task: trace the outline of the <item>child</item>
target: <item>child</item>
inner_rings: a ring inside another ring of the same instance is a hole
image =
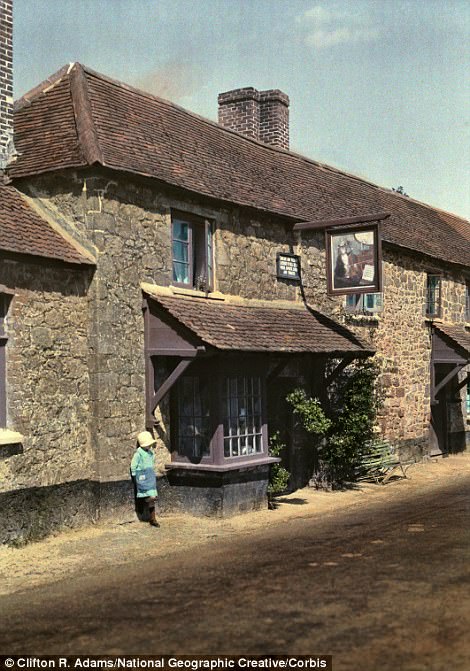
[[[160,526],[156,518],[155,507],[155,500],[158,495],[156,485],[156,476],[154,468],[155,456],[152,449],[156,442],[151,433],[147,431],[143,431],[138,434],[137,439],[137,447],[132,459],[130,469],[132,478],[136,488],[136,493],[137,499],[144,499],[148,505],[149,513],[149,524],[155,527]]]

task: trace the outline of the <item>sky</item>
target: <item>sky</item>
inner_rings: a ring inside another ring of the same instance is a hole
[[[168,99],[200,115],[217,120],[217,93],[239,87],[278,88],[290,95],[291,150],[365,178],[388,189],[402,186],[411,197],[470,219],[470,0],[14,0],[14,89],[17,98],[68,62],[77,61],[105,74]]]

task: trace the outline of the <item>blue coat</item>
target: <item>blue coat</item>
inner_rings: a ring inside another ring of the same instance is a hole
[[[155,460],[155,456],[152,450],[148,450],[138,447],[135,452],[132,459],[130,468],[132,477],[136,477],[137,495],[138,498],[149,497],[154,497],[158,496],[156,485],[156,477],[154,468]]]

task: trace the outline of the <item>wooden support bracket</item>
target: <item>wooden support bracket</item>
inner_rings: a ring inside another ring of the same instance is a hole
[[[325,387],[329,387],[331,384],[337,377],[353,360],[349,357],[342,360],[326,378],[325,381]]]
[[[432,391],[432,395],[431,400],[432,403],[437,403],[436,399],[437,395],[448,383],[452,379],[466,366],[466,363],[460,363],[455,365],[453,369],[436,385]],[[434,374],[434,380],[435,378],[435,372]]]
[[[151,412],[154,413],[155,409],[168,392],[192,362],[194,358],[186,358],[181,360],[173,371],[154,394],[151,400]]]
[[[267,379],[268,381],[274,379],[285,367],[289,362],[289,360],[288,359],[284,359],[273,367],[268,373],[267,375]]]

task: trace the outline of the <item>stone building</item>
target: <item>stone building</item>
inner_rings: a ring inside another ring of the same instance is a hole
[[[146,427],[157,435],[161,508],[183,508],[198,514],[226,514],[265,506],[269,464],[268,437],[274,426],[286,421],[284,395],[300,383],[314,393],[322,393],[327,368],[376,354],[381,363],[386,396],[381,425],[384,435],[413,457],[464,449],[468,429],[465,397],[470,344],[469,320],[470,238],[469,222],[288,151],[288,98],[283,92],[246,89],[221,94],[219,125],[75,63],[65,67],[15,103],[15,156],[8,162],[8,184],[0,189],[2,320],[8,341],[2,340],[4,426],[21,436],[0,449],[4,538],[25,537],[59,524],[74,524],[97,515],[115,514],[132,506],[128,470],[137,432]],[[320,220],[381,222],[383,293],[333,298],[327,294],[325,234],[294,229],[295,224]],[[308,455],[294,435],[288,456],[295,484],[303,484],[311,466]],[[301,281],[279,276],[278,254],[300,256]]]

